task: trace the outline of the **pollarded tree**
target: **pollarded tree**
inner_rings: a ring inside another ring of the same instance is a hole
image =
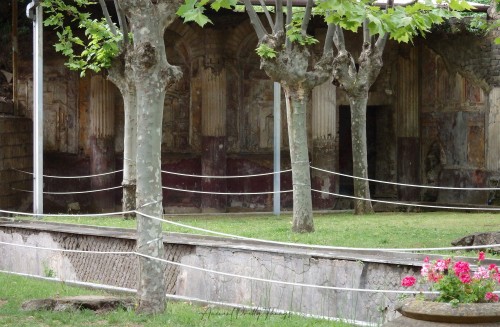
[[[100,19],[92,18],[89,11],[94,2],[90,0],[77,0],[72,3],[60,0],[43,0],[42,5],[48,17],[44,22],[45,26],[54,27],[57,31],[59,40],[55,45],[56,51],[60,52],[68,58],[66,65],[69,69],[80,71],[83,77],[88,70],[98,72],[107,69],[109,78],[118,88],[123,98],[124,104],[124,151],[123,178],[122,182],[123,190],[122,206],[124,211],[129,212],[135,210],[136,168],[136,148],[137,128],[136,96],[135,87],[132,81],[132,70],[130,64],[130,51],[132,47],[131,39],[128,35],[129,30],[127,21],[117,1],[113,2],[118,21],[119,29],[111,19],[105,0],[99,0],[103,17]],[[70,21],[85,33],[86,40],[79,37],[68,24]],[[127,213],[125,217],[134,217],[134,213]],[[79,47],[81,51],[77,51]]]
[[[157,218],[162,217],[162,196],[160,163],[161,153],[162,118],[165,92],[168,85],[178,80],[183,75],[179,68],[171,65],[167,62],[164,40],[164,31],[175,18],[175,14],[181,3],[175,0],[123,0],[114,2],[123,27],[128,23],[129,33],[124,33],[129,42],[123,49],[127,51],[120,65],[113,67],[118,75],[122,74],[125,78],[124,83],[129,92],[135,92],[126,104],[137,109],[137,136],[136,170],[137,176],[136,200],[137,216],[137,251],[140,255],[139,264],[138,313],[158,313],[164,311],[166,287],[164,277],[164,264],[153,258],[162,258],[164,251],[161,222]],[[59,34],[61,41],[56,46],[66,55],[70,57],[70,68],[82,69],[82,66],[105,62],[102,67],[110,67],[113,59],[121,53],[118,49],[110,54],[102,49],[115,48],[113,36],[110,42],[101,40],[110,34],[113,24],[102,21],[93,21],[87,13],[82,14],[76,7],[67,4],[61,0],[44,0],[54,4],[65,13],[69,11],[77,17],[85,16],[79,21],[91,24],[91,28],[84,27],[91,39],[87,44],[73,34],[70,27],[54,24],[63,30]],[[81,54],[72,57],[74,49],[69,43],[86,47]],[[64,13],[56,12],[49,19],[64,20]],[[79,5],[88,0],[74,0]],[[135,117],[130,117],[132,124]]]
[[[292,1],[288,1],[285,9],[282,1],[275,1],[275,14],[271,15],[262,0],[260,7],[265,15],[264,23],[258,16],[255,9],[250,0],[244,0],[245,7],[258,38],[258,46],[257,51],[261,59],[261,67],[273,81],[281,83],[285,95],[290,153],[292,169],[293,193],[293,222],[292,231],[297,232],[310,232],[314,231],[311,190],[311,185],[307,137],[306,110],[312,89],[316,86],[325,82],[331,75],[333,55],[332,35],[334,30],[333,25],[329,26],[323,50],[322,56],[318,62],[312,65],[311,47],[318,41],[306,33],[312,14],[313,0],[308,0],[305,9],[293,12]],[[195,21],[202,25],[209,21],[203,12],[206,1],[188,0],[177,13],[187,21]],[[227,9],[234,8],[236,1],[217,0],[210,5],[217,10],[222,7]]]
[[[351,113],[351,118],[353,165],[353,175],[362,179],[354,179],[354,196],[365,200],[355,199],[355,214],[373,213],[373,209],[370,201],[370,193],[368,180],[367,142],[366,135],[366,114],[369,90],[378,76],[383,65],[382,55],[388,39],[392,39],[398,42],[408,42],[418,35],[424,36],[434,24],[439,24],[452,17],[460,17],[459,11],[472,9],[464,0],[444,0],[438,5],[432,2],[413,2],[402,5],[395,5],[393,0],[389,0],[383,5],[377,5],[372,1],[363,1],[357,2],[338,0],[320,0],[317,5],[324,16],[327,23],[336,25],[333,41],[337,51],[333,64],[333,75],[334,83],[340,86],[346,93],[350,103]],[[344,37],[344,30],[355,32],[362,30],[363,40],[359,57],[355,59],[347,49]]]

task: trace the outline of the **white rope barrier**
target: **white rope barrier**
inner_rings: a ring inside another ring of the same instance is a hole
[[[80,214],[76,215],[70,214],[38,214],[22,212],[4,210],[0,209],[0,213],[3,213],[12,215],[25,216],[40,217],[41,215],[47,217],[71,217],[75,216],[80,217],[95,217],[112,216],[119,215],[132,214],[136,212],[135,210],[116,212],[105,213],[95,214]]]
[[[364,251],[400,252],[409,252],[463,250],[474,250],[500,247],[500,244],[469,246],[446,247],[426,248],[362,248],[319,245],[300,243],[296,243],[284,242],[260,239],[253,238],[215,231],[176,222],[142,213],[139,211],[134,210],[130,211],[95,214],[79,214],[75,215],[69,214],[45,214],[46,217],[71,217],[75,216],[80,217],[86,217],[90,218],[94,217],[113,216],[129,214],[135,213],[144,217],[166,223],[172,225],[197,231],[229,238],[272,244],[284,246],[304,247],[312,249],[341,250]],[[0,210],[0,213],[4,213],[13,215],[38,217],[41,215],[30,213],[20,212],[14,211]]]
[[[61,252],[100,254],[118,254],[129,255],[134,254],[140,257],[164,263],[181,267],[200,271],[228,277],[237,278],[261,282],[291,286],[311,288],[339,291],[347,291],[365,293],[399,294],[439,294],[439,292],[431,291],[420,291],[398,290],[371,289],[347,287],[340,287],[305,283],[289,282],[280,280],[263,278],[243,275],[223,272],[216,270],[204,268],[155,257],[136,252],[122,251],[124,252],[110,251],[104,251],[74,250],[40,247],[4,242],[0,242],[0,244],[19,247],[32,248],[42,250],[47,250]],[[500,291],[496,291],[493,293],[500,293]]]
[[[181,267],[229,277],[238,278],[255,281],[292,286],[314,288],[319,289],[341,291],[348,291],[366,293],[402,294],[439,294],[438,292],[420,291],[391,290],[364,289],[360,288],[339,287],[304,283],[288,282],[279,280],[262,278],[242,275],[223,272],[215,270],[184,264],[147,255],[139,253],[137,253],[138,256],[165,263]]]
[[[123,171],[123,169],[119,169],[121,170],[117,170],[109,172],[91,175],[73,176],[63,176],[45,175],[41,175],[44,177],[58,179],[74,179],[89,178],[103,176],[117,173]],[[11,168],[12,170],[20,172],[26,174],[33,175],[33,173],[13,168]]]
[[[220,176],[202,175],[188,174],[169,171],[163,170],[160,172],[167,174],[182,176],[189,177],[205,178],[218,179],[225,179],[240,178],[244,178],[255,177],[272,175],[290,172],[293,169],[286,169],[288,170],[284,170],[277,172],[273,172],[256,174],[244,175],[232,175]]]
[[[93,190],[83,191],[60,192],[56,192],[44,191],[41,193],[45,194],[56,195],[77,194],[82,194],[93,193],[97,192],[113,190],[123,188],[123,186],[119,185],[121,186],[118,186],[107,188]],[[34,193],[33,192],[32,190],[28,190],[13,188],[10,189],[22,192]]]
[[[200,303],[251,312],[260,312],[268,314],[289,315],[293,315],[308,318],[318,319],[339,322],[343,322],[353,324],[357,326],[375,327],[379,325],[371,323],[352,319],[347,319],[310,314],[273,308],[269,308],[259,307],[216,301],[207,300],[203,299],[171,294],[166,294],[167,299],[176,301]],[[38,279],[53,282],[62,282],[66,285],[75,286],[81,286],[96,289],[114,292],[132,293],[137,293],[137,290],[133,289],[102,284],[70,280],[65,280],[53,277],[47,277],[36,275],[0,270],[1,273],[36,279]]]
[[[450,187],[434,186],[426,185],[408,184],[379,180],[349,175],[337,172],[327,170],[319,168],[312,166],[309,168],[316,170],[332,174],[350,178],[363,180],[373,182],[393,185],[400,186],[412,187],[421,188],[438,189],[449,190],[468,190],[475,191],[500,190],[500,187],[482,187],[478,188],[464,187]]]
[[[300,283],[283,281],[279,280],[262,278],[224,272],[195,266],[164,259],[151,256],[142,253],[125,251],[121,252],[113,251],[105,251],[75,250],[52,248],[40,247],[21,244],[11,243],[0,241],[0,244],[10,246],[52,251],[59,252],[77,253],[96,254],[110,254],[133,255],[144,258],[176,266],[200,271],[228,277],[238,278],[255,281],[284,285],[319,289],[341,291],[348,291],[366,293],[402,294],[438,294],[437,292],[398,290],[390,290],[370,289],[343,287],[339,287],[323,285],[319,285],[308,283]]]
[[[392,201],[372,199],[369,199],[336,193],[323,191],[314,189],[311,189],[311,191],[329,195],[357,200],[367,201],[381,203],[397,205],[419,207],[423,208],[444,209],[463,210],[472,211],[476,210],[477,211],[500,211],[500,207],[465,207],[449,206],[445,206],[422,204],[412,203]]]
[[[76,253],[99,254],[107,254],[130,255],[134,255],[137,253],[135,252],[113,251],[103,251],[81,250],[75,250],[65,249],[51,248],[43,247],[32,245],[21,244],[5,242],[0,240],[0,244],[17,247],[28,248],[39,250],[52,251],[59,252],[72,253]]]
[[[251,241],[272,244],[283,246],[304,247],[312,249],[340,250],[363,251],[399,252],[410,252],[433,251],[463,250],[469,250],[500,247],[500,244],[469,246],[444,247],[428,248],[359,248],[349,247],[329,246],[315,245],[300,243],[293,243],[259,239],[246,237],[237,235],[214,231],[180,223],[156,217],[137,211],[136,213],[150,219],[156,220],[180,227],[181,227],[207,233],[231,238]]]
[[[293,192],[293,190],[284,190],[277,192],[272,191],[264,192],[244,192],[246,193],[238,192],[220,192],[206,191],[188,190],[162,186],[162,189],[191,193],[205,194],[220,195],[262,195],[278,193],[286,193]]]

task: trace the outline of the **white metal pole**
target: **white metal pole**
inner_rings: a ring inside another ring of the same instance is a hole
[[[280,83],[274,82],[274,134],[273,138],[274,142],[274,184],[273,211],[275,215],[280,215],[280,174],[281,166],[280,162],[281,142],[281,88]]]
[[[37,1],[34,1],[35,11],[33,23],[33,111],[33,173],[34,178],[33,183],[33,212],[39,219],[43,214],[43,27],[42,23],[43,17],[42,12],[42,8]]]

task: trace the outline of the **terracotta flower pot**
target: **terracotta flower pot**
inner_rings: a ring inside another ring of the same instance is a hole
[[[463,326],[500,326],[500,303],[481,303],[459,304],[456,306],[446,303],[417,300],[413,300],[404,303],[397,309],[403,316],[385,324],[384,326],[391,327],[401,326],[410,327],[417,326],[421,327],[432,326],[450,326],[454,327]]]

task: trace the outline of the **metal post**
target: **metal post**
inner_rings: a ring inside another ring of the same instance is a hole
[[[33,212],[39,219],[43,214],[43,41],[42,8],[39,4],[39,0],[35,0],[27,5],[27,16],[33,20],[33,179]]]
[[[281,88],[280,83],[274,82],[274,131],[273,135],[274,145],[274,184],[273,211],[275,215],[280,215],[280,176],[281,166],[280,162],[281,128]]]
[[[14,115],[19,115],[18,94],[18,33],[18,0],[12,0],[11,4],[12,8],[12,31],[11,35],[12,49],[12,69],[13,77],[12,81],[13,85],[12,92],[13,90],[13,96],[12,101],[13,99],[14,112],[13,110]]]

